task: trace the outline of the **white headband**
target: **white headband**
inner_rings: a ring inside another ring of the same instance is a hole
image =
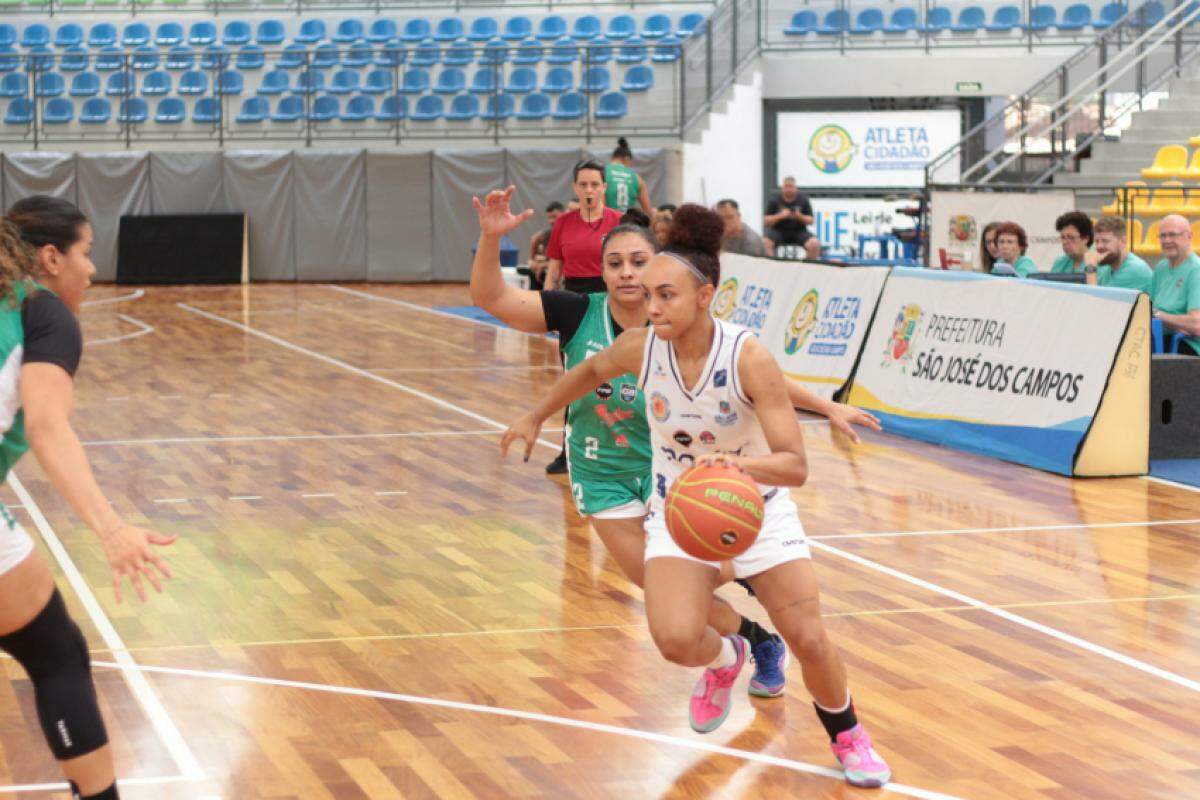
[[[661,254],[672,258],[683,265],[699,280],[701,284],[710,283],[710,279],[706,276],[688,259],[679,253],[672,251],[663,251]]]

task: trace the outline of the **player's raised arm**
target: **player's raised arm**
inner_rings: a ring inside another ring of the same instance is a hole
[[[495,190],[488,193],[482,202],[478,197],[473,197],[473,205],[479,217],[480,233],[472,268],[470,290],[473,303],[512,327],[527,332],[546,333],[545,315],[539,292],[508,286],[501,273],[499,254],[502,237],[514,230],[532,216],[534,210],[528,209],[518,214],[512,214],[510,203],[515,187],[509,186],[505,191]]]

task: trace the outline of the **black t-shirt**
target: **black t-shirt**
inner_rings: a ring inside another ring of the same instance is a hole
[[[537,239],[536,244],[531,255],[533,259],[546,256],[546,251],[548,247],[552,229],[548,228],[541,232]]]
[[[791,201],[784,200],[781,194],[777,194],[769,201],[766,211],[767,216],[776,214],[785,209],[792,210],[799,210],[803,215],[812,217],[813,213],[810,201],[804,195],[797,193]],[[794,217],[790,217],[777,222],[773,227],[782,234],[789,236],[801,236],[807,229],[807,225]]]
[[[58,365],[73,377],[81,360],[83,342],[80,325],[76,317],[59,297],[48,291],[37,291],[26,299],[22,307],[22,324],[24,332],[23,363],[49,363]]]
[[[546,324],[548,331],[557,331],[559,335],[560,348],[566,345],[573,338],[584,318],[589,306],[589,296],[568,291],[554,290],[540,292]],[[619,336],[623,330],[614,319],[612,323],[614,336]]]

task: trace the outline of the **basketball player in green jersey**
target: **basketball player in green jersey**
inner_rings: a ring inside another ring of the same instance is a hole
[[[606,206],[621,213],[638,204],[648,217],[653,217],[654,211],[650,203],[646,185],[632,168],[633,154],[626,139],[622,136],[618,141],[618,145],[613,152],[611,162],[605,166],[604,178],[606,185]]]

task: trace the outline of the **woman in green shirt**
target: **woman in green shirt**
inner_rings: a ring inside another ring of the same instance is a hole
[[[1038,270],[1032,259],[1025,255],[1028,244],[1028,240],[1025,230],[1015,222],[1007,221],[996,228],[996,240],[999,257],[996,263],[1005,262],[1011,265],[1018,276],[1024,278],[1029,274]]]
[[[1071,211],[1057,217],[1054,228],[1059,233],[1063,254],[1056,258],[1051,267],[1050,273],[1071,273],[1084,272],[1087,265],[1096,266],[1097,260],[1094,253],[1089,258],[1089,250],[1094,240],[1093,223],[1087,215],[1078,211]]]
[[[632,168],[633,154],[627,140],[622,136],[612,154],[611,162],[605,166],[604,178],[606,186],[605,204],[619,213],[623,213],[634,205],[639,205],[647,216],[653,216],[654,210],[650,203],[646,185]]]

